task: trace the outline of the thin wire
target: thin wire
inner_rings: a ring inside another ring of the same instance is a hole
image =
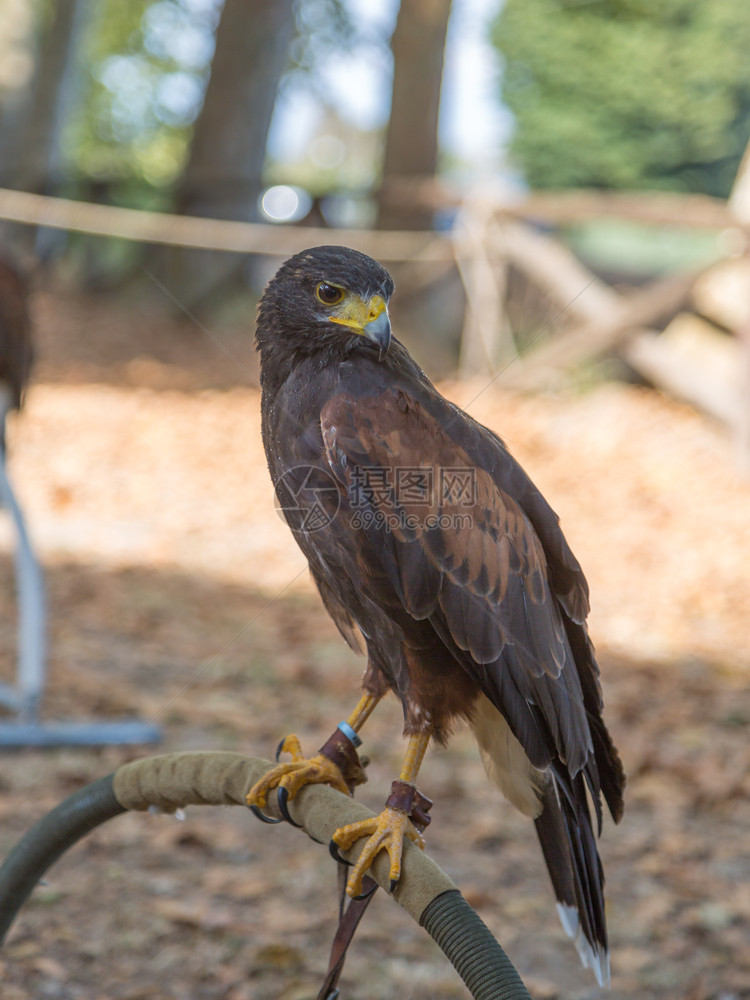
[[[149,270],[145,266],[141,266],[143,271],[156,286],[221,350],[231,359],[257,388],[261,388],[260,382],[226,346],[203,324],[187,306],[183,303]]]
[[[230,349],[219,340],[174,293],[169,290],[166,285],[144,266],[141,264],[141,269],[174,304],[217,346],[236,364],[257,389],[264,391],[261,383],[242,363],[233,353]],[[301,433],[305,433],[305,427],[300,419],[286,407],[282,406],[277,403],[278,407],[298,429]]]
[[[171,705],[195,684],[198,680],[239,637],[277,600],[282,596],[295,581],[308,570],[306,565],[272,598],[209,660],[203,665],[183,687],[161,708],[152,721],[158,720]],[[257,388],[261,388],[259,381],[242,363],[195,315],[176,295],[146,267],[142,265],[142,270],[157,287],[215,344],[231,359]],[[289,413],[290,418],[302,429],[302,425]]]
[[[189,690],[207,670],[211,668],[216,662],[259,617],[273,604],[308,570],[307,565],[291,579],[226,643],[220,650],[198,669],[191,679],[171,698],[164,705],[153,717],[151,721],[156,721],[166,712],[169,707]]]
[[[532,339],[527,346],[527,348],[533,346],[550,328],[590,286],[596,279],[594,275],[581,290],[547,322]],[[520,352],[517,351],[515,355],[500,369],[478,393],[467,403],[462,408],[466,410],[516,361],[521,357]]]

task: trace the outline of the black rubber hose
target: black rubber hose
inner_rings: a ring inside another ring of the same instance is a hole
[[[91,783],[70,796],[33,826],[11,852],[0,870],[0,899],[3,905],[0,911],[0,944],[4,938],[18,911],[30,895],[37,882],[61,855],[89,832],[109,819],[128,811],[116,800],[112,787],[113,775],[109,774]]]
[[[447,891],[438,896],[427,905],[419,922],[440,947],[467,986],[475,1000],[530,1000],[529,994],[509,958],[481,919],[458,891]]]

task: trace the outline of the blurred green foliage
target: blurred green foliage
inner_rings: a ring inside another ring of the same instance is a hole
[[[503,98],[517,118],[511,153],[532,187],[654,188],[727,196],[750,134],[750,4],[741,0],[557,0],[507,0],[493,29],[493,41],[504,56]]]
[[[66,158],[72,176],[106,186],[110,197],[157,208],[180,177],[189,154],[193,123],[200,113],[214,53],[215,33],[224,0],[99,0],[91,6],[80,59],[85,70],[75,113],[66,130]],[[315,90],[321,61],[333,49],[356,45],[359,40],[344,0],[300,0],[295,9],[297,31],[282,87]],[[247,3],[247,17],[253,18],[252,2]]]
[[[217,0],[101,0],[93,7],[81,57],[89,72],[74,119],[68,131],[68,158],[78,173],[104,183],[135,181],[158,187],[174,182],[184,165],[190,138],[190,127],[200,110],[214,47],[214,32],[221,8]]]

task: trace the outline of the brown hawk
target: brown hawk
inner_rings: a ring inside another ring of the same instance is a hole
[[[357,649],[361,635],[368,655],[362,697],[354,712],[316,756],[305,758],[294,736],[282,743],[293,759],[276,767],[250,793],[248,801],[259,814],[276,787],[282,811],[304,783],[327,782],[344,790],[358,779],[348,764],[361,727],[383,694],[392,690],[401,702],[408,745],[402,771],[379,818],[336,831],[334,842],[345,849],[365,834],[369,838],[348,880],[348,893],[357,896],[366,870],[380,849],[390,854],[392,887],[397,883],[404,836],[421,845],[427,803],[413,786],[429,741],[445,744],[456,724],[465,720],[473,731],[489,778],[520,811],[534,821],[564,927],[601,984],[609,980],[609,967],[602,870],[593,826],[601,831],[603,798],[616,822],[622,817],[624,776],[620,760],[603,721],[599,672],[585,623],[589,607],[587,582],[560,529],[558,518],[500,439],[442,396],[391,332],[387,306],[395,286],[389,274],[368,256],[344,247],[317,247],[287,259],[266,289],[259,306],[256,338],[261,364],[263,441],[278,500],[307,560],[324,604],[348,643]]]

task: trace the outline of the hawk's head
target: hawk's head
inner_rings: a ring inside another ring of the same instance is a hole
[[[259,304],[256,342],[261,354],[292,354],[304,356],[326,349],[348,352],[362,348],[375,353],[382,360],[388,350],[391,334],[388,312],[388,302],[394,290],[394,283],[387,271],[370,257],[349,248],[336,246],[322,246],[303,251],[287,260],[268,285]]]

